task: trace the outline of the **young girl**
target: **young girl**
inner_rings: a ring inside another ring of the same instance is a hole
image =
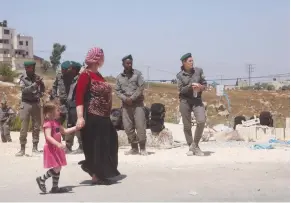
[[[61,170],[62,166],[67,165],[66,158],[64,150],[66,146],[61,143],[61,134],[71,134],[78,129],[75,127],[64,129],[57,121],[60,117],[60,112],[58,108],[55,104],[51,103],[45,103],[43,109],[43,113],[45,121],[43,126],[44,130],[44,134],[46,139],[43,152],[44,162],[44,167],[49,169],[44,175],[36,178],[36,181],[40,189],[43,193],[47,193],[45,182],[48,178],[52,177],[53,183],[50,193],[62,193],[69,191],[65,188],[59,188],[58,185]]]

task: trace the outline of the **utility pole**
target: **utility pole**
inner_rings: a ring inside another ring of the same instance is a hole
[[[249,82],[249,86],[251,86],[251,75],[254,71],[254,67],[252,66],[255,64],[247,64],[248,74]]]
[[[150,78],[149,77],[150,73],[149,72],[150,66],[147,66],[147,89],[149,89],[149,80]]]

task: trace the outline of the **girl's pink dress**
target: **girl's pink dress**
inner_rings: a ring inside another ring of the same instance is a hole
[[[44,168],[52,168],[59,167],[67,165],[66,159],[66,155],[64,150],[59,148],[52,144],[46,139],[46,143],[45,143],[43,151],[44,163]],[[44,125],[43,126],[44,130],[47,128],[51,128],[51,135],[56,141],[61,143],[61,139],[62,139],[60,131],[60,124],[56,121],[45,121]]]

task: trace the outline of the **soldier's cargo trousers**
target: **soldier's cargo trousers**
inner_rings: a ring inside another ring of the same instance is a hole
[[[27,135],[29,128],[30,117],[31,117],[32,123],[32,141],[34,144],[38,144],[39,142],[39,135],[41,124],[41,107],[40,103],[37,102],[33,103],[22,102],[20,106],[20,109],[19,114],[21,122],[20,138],[20,143],[21,145],[25,145],[27,142]]]
[[[187,144],[190,146],[193,142],[192,131],[191,112],[193,111],[196,121],[197,124],[194,137],[194,144],[197,146],[202,136],[204,129],[206,120],[205,109],[205,108],[202,102],[200,102],[197,104],[192,105],[190,104],[185,100],[181,100],[180,102],[180,106],[179,108],[181,113],[183,125],[184,125],[184,132]]]
[[[73,135],[68,135],[66,136],[62,135],[64,141],[65,139],[66,143],[66,146],[71,149],[74,143],[74,137],[76,136],[78,140],[79,146],[81,149],[82,147],[82,143],[81,136],[79,131],[78,131]],[[63,125],[67,119],[67,114],[63,114],[63,112],[60,117],[60,123]]]
[[[123,105],[122,112],[122,119],[124,127],[125,133],[127,134],[129,143],[132,144],[138,143],[141,144],[145,144],[146,142],[146,121],[144,107],[143,105],[137,105],[131,106]]]
[[[4,122],[0,122],[1,136],[2,143],[3,142],[11,142],[12,140],[11,141],[10,131],[10,127],[8,123]]]

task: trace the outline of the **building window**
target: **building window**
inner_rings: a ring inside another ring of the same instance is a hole
[[[26,52],[26,55],[28,55],[28,52]]]
[[[3,43],[3,41],[4,40],[0,39],[0,43]]]
[[[19,45],[23,45],[23,41],[19,41]]]
[[[4,55],[5,54],[8,52],[4,51]]]
[[[28,46],[28,41],[26,41],[26,46]]]
[[[8,34],[9,36],[10,32],[10,31],[5,29],[4,30],[4,34]]]

